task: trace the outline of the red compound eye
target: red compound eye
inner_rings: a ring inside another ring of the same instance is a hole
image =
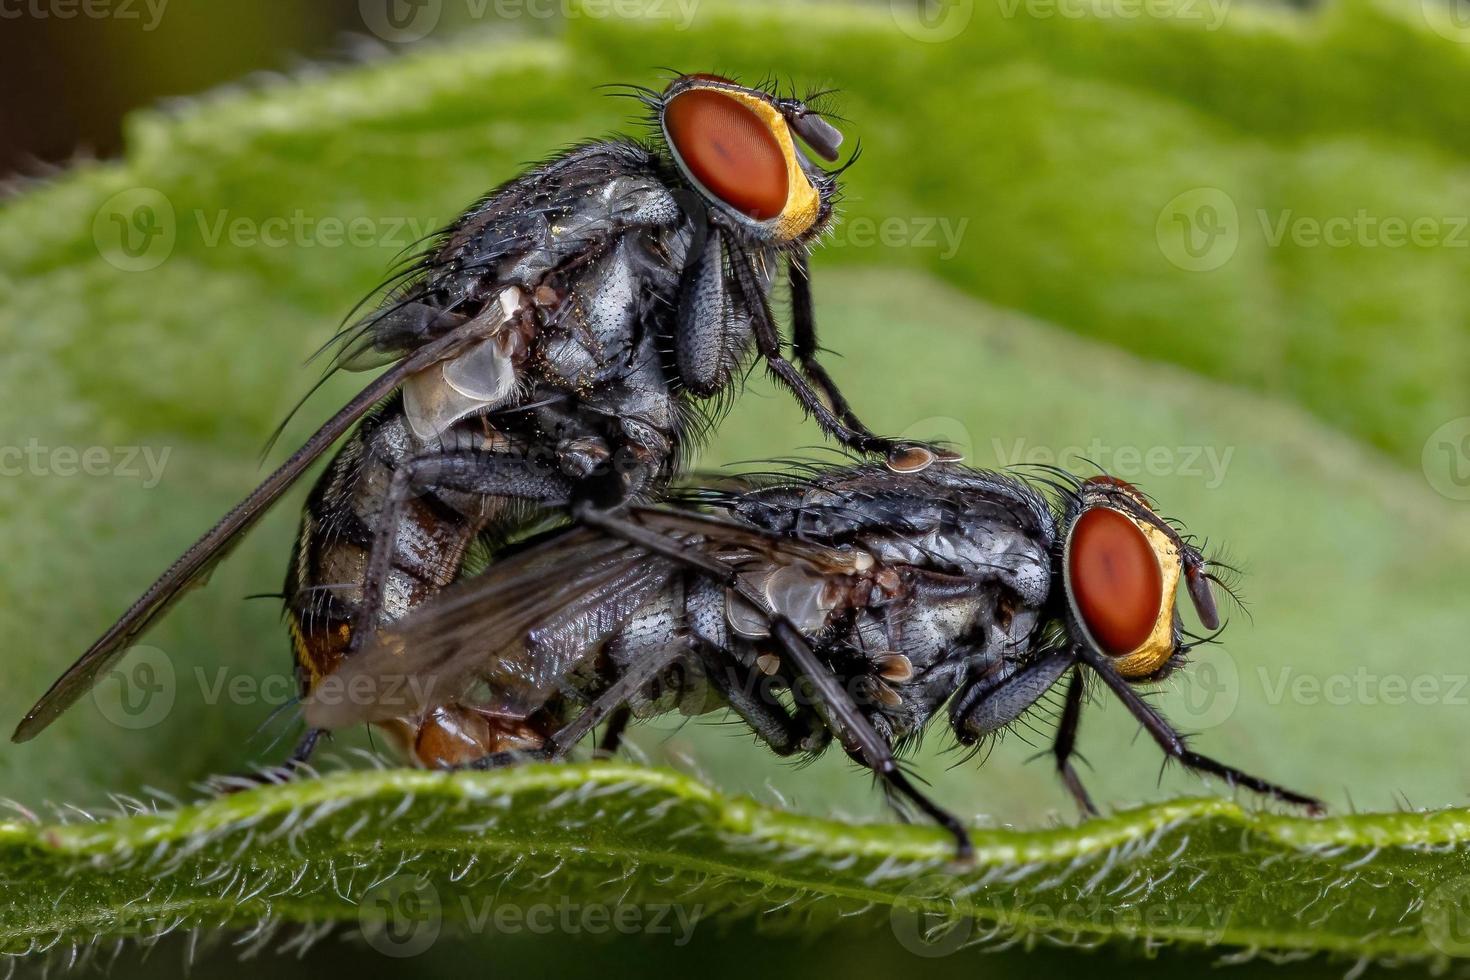
[[[1105,653],[1120,657],[1138,648],[1151,635],[1158,619],[1163,597],[1162,571],[1154,549],[1144,533],[1124,515],[1107,507],[1095,507],[1080,514],[1073,527],[1067,557],[1067,586],[1080,619]]]
[[[786,158],[770,127],[756,113],[735,98],[715,90],[697,89],[675,96],[664,109],[664,123],[674,152],[702,186],[735,210],[761,221],[777,217],[784,210],[789,192]]]

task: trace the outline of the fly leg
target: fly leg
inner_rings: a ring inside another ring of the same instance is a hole
[[[247,775],[224,777],[215,782],[220,793],[231,794],[258,786],[282,782],[292,779],[308,762],[322,736],[327,734],[325,729],[309,728],[282,765]]]
[[[509,497],[552,505],[565,505],[572,497],[573,483],[549,466],[524,458],[488,453],[460,452],[427,454],[404,461],[394,471],[380,511],[361,586],[361,596],[346,655],[354,654],[374,631],[382,611],[384,595],[406,506],[415,494],[427,489],[442,489],[489,496]]]
[[[1079,668],[1074,668],[1068,686],[1063,711],[1055,737],[1052,749],[1059,775],[1085,817],[1098,817],[1099,813],[1071,763],[1071,758],[1075,752],[1076,739],[1080,723],[1080,715],[1085,693],[1083,676]]]
[[[1071,764],[1084,690],[1079,673],[1075,671],[1076,659],[1070,651],[1058,651],[1043,657],[1021,668],[998,683],[988,686],[978,683],[966,689],[952,704],[951,720],[957,739],[963,744],[970,744],[1015,722],[1053,687],[1070,668],[1073,673],[1052,751],[1061,778],[1085,815],[1096,815],[1096,811]]]
[[[945,450],[876,436],[856,419],[844,399],[834,403],[836,410],[829,407],[809,381],[782,353],[782,341],[766,297],[758,286],[748,258],[740,253],[731,253],[731,266],[741,297],[749,313],[758,351],[773,374],[792,394],[823,431],[846,447],[862,453],[885,453],[889,467],[898,472],[918,472],[940,459],[953,461],[959,457]],[[797,315],[806,317],[806,340],[813,349],[807,360],[815,364],[815,331],[808,292],[806,313]],[[828,377],[825,387],[836,389]]]
[[[533,750],[495,753],[469,763],[463,768],[492,769],[523,761],[559,761],[599,723],[623,709],[635,694],[688,651],[688,646],[677,643],[665,643],[637,661],[610,685],[569,723],[548,737],[544,744]]]
[[[847,447],[860,452],[895,452],[897,446],[877,437],[864,425],[860,428],[849,425],[825,403],[808,381],[782,353],[782,341],[765,296],[757,285],[748,258],[735,252],[731,257],[731,267],[743,302],[748,310],[758,352],[776,377],[795,397],[804,410],[813,418],[824,432]]]
[[[964,744],[970,744],[1011,724],[1038,702],[1076,660],[1070,652],[1054,652],[1016,670],[998,682],[987,685],[982,682],[973,683],[954,702],[950,711],[952,725],[959,740]]]
[[[548,759],[561,759],[598,724],[625,707],[636,694],[688,651],[687,643],[667,642],[639,658],[572,721],[549,738],[545,749]]]
[[[727,651],[708,641],[697,640],[697,645],[705,661],[706,675],[711,685],[728,706],[775,755],[784,757],[813,748],[813,732],[803,727],[774,696],[774,692],[764,685],[771,681],[765,674],[746,668]]]
[[[877,438],[855,414],[846,399],[816,356],[819,350],[810,280],[809,260],[803,251],[791,256],[788,261],[788,278],[793,321],[792,325],[793,333],[792,348],[798,364],[810,382],[818,388],[836,413],[850,428],[869,438]]]
[[[321,738],[327,732],[323,729],[313,728],[307,730],[281,768],[288,773],[293,773],[308,762]]]
[[[616,755],[621,746],[626,729],[631,720],[632,712],[627,706],[623,705],[613,712],[608,719],[607,726],[596,750],[598,755],[610,757]]]
[[[973,857],[973,846],[964,825],[954,816],[932,801],[912,783],[896,762],[889,744],[873,727],[849,694],[817,656],[797,629],[782,616],[772,620],[772,637],[776,640],[798,676],[808,680],[817,696],[814,705],[841,744],[896,792],[909,800],[955,838],[957,860],[966,861]]]
[[[1300,794],[1190,750],[1184,737],[1133,689],[1127,680],[1117,673],[1101,654],[1083,646],[1077,651],[1081,660],[1099,676],[1167,755],[1190,770],[1211,774],[1223,779],[1230,785],[1239,785],[1261,794],[1271,796],[1288,803],[1305,807],[1311,814],[1321,814],[1326,806],[1316,798]]]

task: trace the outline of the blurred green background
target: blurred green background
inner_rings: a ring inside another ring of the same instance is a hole
[[[843,128],[864,150],[847,183],[843,223],[816,257],[819,316],[835,373],[878,429],[958,442],[978,465],[1089,460],[1138,483],[1241,566],[1250,616],[1233,609],[1225,641],[1161,691],[1159,704],[1210,753],[1328,800],[1335,809],[1464,805],[1468,789],[1470,524],[1470,10],[1447,3],[1349,1],[1304,10],[1227,0],[970,0],[762,5],[717,0],[162,2],[76,8],[51,0],[0,9],[0,166],[17,175],[18,196],[0,206],[0,455],[1,634],[7,638],[0,718],[9,722],[161,568],[258,478],[261,442],[315,376],[300,364],[404,247],[524,164],[576,139],[628,127],[629,105],[596,92],[601,82],[657,83],[661,67],[787,78],[800,90],[836,86]],[[289,721],[271,722],[288,656],[274,603],[239,598],[279,588],[300,492],[148,641],[172,670],[168,708],[138,724],[104,690],[34,743],[0,750],[0,797],[95,806],[146,785],[184,796],[201,777],[278,757]],[[411,965],[420,972],[834,971],[864,977],[927,965],[885,934],[750,939],[742,924],[700,930],[691,946],[526,936],[443,942]],[[814,812],[886,818],[869,780],[835,757],[798,772],[725,726],[667,721],[640,728],[635,742],[652,761],[692,770],[724,789]],[[1027,765],[1050,731],[1044,713],[988,758],[955,767],[938,732],[920,758],[937,797],[966,815],[1029,827],[1074,818],[1045,761]],[[1093,796],[1112,805],[1202,791],[1200,781],[1170,770],[1116,707],[1097,704],[1082,725]],[[709,465],[787,454],[820,441],[785,398],[757,379],[700,462]],[[298,967],[317,976],[401,968],[368,949],[328,941]],[[1073,952],[938,960],[947,972],[1073,970]],[[133,250],[112,220],[162,200],[168,232]],[[1086,962],[1099,972],[1168,973],[1209,961],[1175,954],[1148,963],[1110,952]],[[325,417],[358,381],[343,379],[312,401],[282,445]],[[227,947],[203,957],[196,975],[243,974]],[[123,969],[172,971],[178,947]],[[201,101],[190,97],[254,73],[241,87]],[[90,475],[65,449],[100,451]],[[123,115],[168,97],[186,98],[165,111]],[[74,159],[88,150],[122,165]]]

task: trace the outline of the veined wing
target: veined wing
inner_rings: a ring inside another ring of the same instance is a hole
[[[322,682],[306,701],[305,718],[312,727],[338,729],[362,723],[419,715],[484,683],[496,694],[495,710],[524,716],[543,704],[579,664],[673,578],[677,571],[673,562],[650,557],[639,548],[593,530],[575,527],[556,532],[540,543],[491,565],[484,573],[446,590],[379,634],[375,641]]]
[[[378,376],[309,438],[299,449],[181,556],[55,682],[21,721],[11,739],[20,743],[35,737],[89,690],[97,680],[161,616],[189,590],[201,584],[216,565],[321,455],[375,406],[411,376],[457,353],[467,344],[504,324],[501,316],[481,316],[465,323],[427,344]]]
[[[496,712],[525,716],[545,703],[583,662],[686,569],[676,558],[656,554],[597,529],[572,527],[491,565],[484,573],[448,589],[381,633],[372,645],[345,663],[307,699],[306,719],[310,726],[331,729],[422,714],[436,705],[464,697],[481,684],[488,689]],[[641,526],[665,534],[672,545],[729,566],[732,574],[755,567],[766,570],[802,563],[821,575],[849,571],[863,564],[852,553],[795,541],[725,519],[669,508],[632,508],[627,516]],[[764,601],[737,586],[749,603]],[[770,616],[768,606],[754,614]]]

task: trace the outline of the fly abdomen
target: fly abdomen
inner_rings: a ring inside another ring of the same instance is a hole
[[[307,501],[288,574],[285,593],[298,675],[306,692],[337,668],[350,645],[361,602],[369,555],[395,470],[408,460],[411,450],[399,401],[394,400],[360,426],[334,458]],[[377,625],[394,621],[437,594],[458,576],[466,551],[486,521],[467,517],[429,492],[410,500],[397,531]]]

